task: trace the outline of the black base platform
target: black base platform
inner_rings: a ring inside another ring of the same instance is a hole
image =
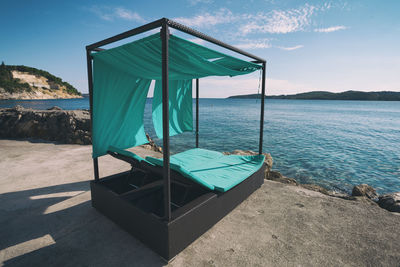
[[[265,167],[263,167],[247,179],[227,192],[221,193],[206,190],[200,187],[188,188],[177,182],[171,180],[171,222],[163,220],[163,183],[161,178],[150,178],[139,171],[122,173],[110,176],[97,181],[91,181],[91,187],[92,205],[100,212],[137,238],[147,246],[152,249],[165,259],[170,260],[230,212],[263,184]]]

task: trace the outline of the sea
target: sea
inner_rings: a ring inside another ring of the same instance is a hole
[[[274,160],[273,168],[286,176],[294,178],[301,183],[310,183],[320,185],[328,189],[349,194],[354,185],[365,183],[375,187],[380,194],[400,191],[400,102],[372,101],[308,100],[292,100],[266,99],[265,105],[264,141],[263,150],[271,154]],[[199,102],[199,147],[219,151],[232,151],[237,149],[258,151],[260,108],[260,100],[252,99],[211,99],[201,98]],[[55,106],[68,110],[89,108],[88,98],[81,99],[45,100],[0,100],[0,107],[11,107],[18,105],[35,109],[45,109]],[[195,135],[192,131],[170,138],[171,153],[175,153],[195,147]],[[145,129],[156,142],[161,145],[163,141],[156,138],[151,119],[151,99],[147,99],[144,121]]]

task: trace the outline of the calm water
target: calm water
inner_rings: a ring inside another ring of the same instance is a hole
[[[335,190],[349,192],[354,184],[367,183],[375,187],[381,193],[400,191],[400,102],[333,101],[283,100],[267,100],[265,115],[264,150],[272,154],[274,161],[274,168],[285,175],[296,179],[303,183],[315,183]],[[255,100],[200,99],[200,147],[221,151],[231,151],[235,149],[258,149],[260,102]],[[0,107],[12,106],[16,104],[37,109],[45,109],[56,105],[64,109],[88,108],[88,99],[68,100],[1,101]],[[171,138],[171,151],[178,152],[193,147],[195,143],[194,133],[186,133]],[[146,105],[145,122],[146,131],[154,137],[151,120],[151,99]],[[160,144],[160,140],[155,140]]]

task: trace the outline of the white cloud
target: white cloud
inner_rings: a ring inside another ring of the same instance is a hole
[[[226,8],[222,8],[212,13],[208,12],[196,15],[192,17],[178,17],[173,19],[190,27],[205,28],[221,24],[232,24],[240,21],[241,26],[236,25],[235,30],[238,34],[243,36],[253,33],[264,33],[281,34],[306,30],[304,29],[310,25],[312,16],[317,10],[324,11],[330,8],[330,5],[317,6],[306,4],[304,6],[287,10],[273,10],[269,12],[261,12],[254,14],[245,13],[241,14],[235,14]]]
[[[122,19],[136,21],[141,22],[145,22],[145,21],[137,12],[133,12],[129,10],[124,8],[118,7],[119,8],[115,8],[114,11],[116,16]]]
[[[244,39],[239,43],[234,46],[243,49],[260,49],[269,48],[271,47],[270,40],[268,39],[257,39],[253,40],[249,39]]]
[[[88,10],[96,15],[100,18],[104,20],[110,21],[112,20],[112,16],[111,13],[103,11],[107,8],[102,7],[102,8],[98,6],[93,6],[89,8],[88,9]]]
[[[299,49],[305,46],[301,45],[298,45],[296,46],[288,47],[284,47],[278,46],[276,47],[282,50],[290,51]]]
[[[179,17],[172,19],[187,26],[192,27],[207,27],[214,26],[218,24],[229,23],[235,20],[236,18],[230,10],[225,8],[222,8],[212,14],[207,12],[203,14],[188,18],[189,17]]]
[[[327,33],[336,31],[343,30],[347,29],[349,27],[343,26],[332,26],[334,27],[322,28],[314,29],[315,32]]]
[[[146,20],[138,14],[138,13],[122,7],[116,7],[96,6],[92,6],[89,10],[103,20],[112,21],[115,19],[121,19],[130,21],[134,21],[143,23],[147,21]]]
[[[255,15],[244,15],[249,22],[239,28],[240,33],[243,35],[260,32],[263,33],[274,33],[276,34],[281,33],[281,34],[293,32],[302,31],[310,24],[311,18],[317,7],[307,4],[301,8],[286,10],[287,11],[276,10],[266,13],[259,13]]]

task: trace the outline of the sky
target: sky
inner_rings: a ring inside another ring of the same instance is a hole
[[[267,60],[267,72],[266,95],[287,94],[312,91],[323,91],[340,92],[348,90],[371,91],[400,91],[400,1],[357,0],[351,1],[307,1],[249,0],[245,1],[193,0],[159,1],[148,0],[122,1],[75,1],[39,1],[1,0],[0,11],[0,60],[10,65],[24,65],[46,70],[70,83],[83,93],[88,93],[85,46],[98,41],[163,17],[175,20],[213,37],[240,48]],[[200,80],[200,97],[226,97],[230,95],[258,93],[260,85],[259,78],[260,72],[234,78],[224,77],[209,77]],[[181,33],[175,30],[173,34],[229,54],[234,54],[203,41]]]

